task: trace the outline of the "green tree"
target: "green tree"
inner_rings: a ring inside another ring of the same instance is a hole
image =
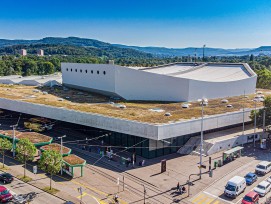
[[[252,53],[250,56],[250,61],[254,61],[254,55]]]
[[[271,71],[265,68],[266,69],[257,70],[256,72],[258,76],[257,83],[257,87],[259,88],[270,89],[271,85]]]
[[[26,162],[29,161],[33,161],[34,157],[35,154],[37,149],[36,148],[33,143],[31,143],[29,139],[20,139],[16,146],[17,158],[20,162],[24,163],[24,178],[26,175]]]
[[[42,156],[39,162],[39,167],[44,171],[50,174],[50,191],[52,188],[52,183],[51,185],[53,175],[57,174],[61,169],[62,165],[62,157],[60,153],[54,150],[47,150],[42,153]]]
[[[4,138],[0,138],[0,151],[2,155],[2,159],[3,167],[4,169],[5,159],[4,161],[5,155],[5,151],[13,149],[12,148],[12,144],[8,139]]]
[[[54,73],[54,65],[50,62],[43,62],[42,64],[45,74],[50,74]]]

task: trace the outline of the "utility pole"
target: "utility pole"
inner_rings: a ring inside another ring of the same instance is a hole
[[[263,136],[264,138],[265,130],[265,123],[266,111],[264,106],[263,117]]]
[[[200,162],[199,171],[200,169],[199,177],[201,180],[202,170],[202,161],[203,145],[203,127],[204,111],[204,105],[207,105],[208,101],[208,100],[203,98],[198,100],[199,102],[200,100],[200,104],[202,108],[201,113],[201,134],[200,149]]]
[[[244,140],[243,142],[244,138],[245,124],[245,116],[244,105],[245,95],[245,91],[244,89],[243,103],[243,124],[242,137],[242,147],[244,142]]]
[[[256,117],[257,104],[258,100],[256,99],[254,99],[255,104],[254,105],[254,109],[255,107],[254,112],[254,136],[253,140],[254,144],[254,149],[256,147],[255,143],[256,131],[256,125],[257,121],[256,123],[257,115]]]
[[[65,135],[62,136],[57,138],[61,139],[61,149],[60,154],[61,152],[61,159],[63,163],[63,138],[64,138],[67,136]],[[63,169],[61,164],[61,176],[63,173]]]

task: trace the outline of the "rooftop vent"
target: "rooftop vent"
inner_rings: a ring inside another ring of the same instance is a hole
[[[160,112],[158,113],[163,112],[164,112],[164,110],[159,108],[153,108],[148,110],[155,112]]]
[[[226,99],[221,100],[222,103],[226,103],[230,102]]]
[[[163,115],[167,116],[171,116],[171,113],[168,112]]]
[[[187,103],[183,104],[182,103],[182,108],[189,108],[189,104],[185,104]]]

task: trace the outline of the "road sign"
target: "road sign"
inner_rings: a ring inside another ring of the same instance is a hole
[[[33,173],[36,174],[37,174],[37,166],[33,166]]]
[[[197,167],[201,169],[202,168],[206,169],[206,165],[200,165]]]

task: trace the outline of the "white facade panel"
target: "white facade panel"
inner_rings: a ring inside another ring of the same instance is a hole
[[[61,63],[61,67],[63,82],[63,84],[72,85],[79,87],[82,87],[114,93],[115,91],[115,71],[116,67],[115,65],[107,64],[93,64],[73,63]]]
[[[170,67],[182,67],[181,65],[160,67],[155,69],[159,70],[159,73],[146,71],[149,69],[140,70],[123,67],[111,64],[91,64],[69,63],[62,63],[61,68],[62,70],[63,84],[76,88],[94,91],[110,95],[117,95],[122,97],[127,100],[139,100],[162,101],[193,101],[203,97],[210,98],[218,98],[242,95],[244,91],[248,94],[255,93],[257,76],[246,64],[204,64],[197,66],[190,71],[184,70],[186,72],[179,75],[165,74],[161,71],[166,68],[168,73]],[[187,78],[182,76],[190,76]]]
[[[181,79],[165,75],[156,74],[138,70],[130,69],[119,67],[116,71],[116,93],[126,99],[131,100],[141,100],[164,101],[185,101],[188,97],[188,92],[189,80],[185,79]]]
[[[228,82],[214,82],[191,80],[189,82],[189,96],[187,100],[190,101],[194,101],[200,98],[204,97],[210,99],[227,97],[244,95],[244,91],[246,95],[247,94],[251,94],[255,93],[257,77],[255,76],[254,76],[249,78],[241,80]]]

